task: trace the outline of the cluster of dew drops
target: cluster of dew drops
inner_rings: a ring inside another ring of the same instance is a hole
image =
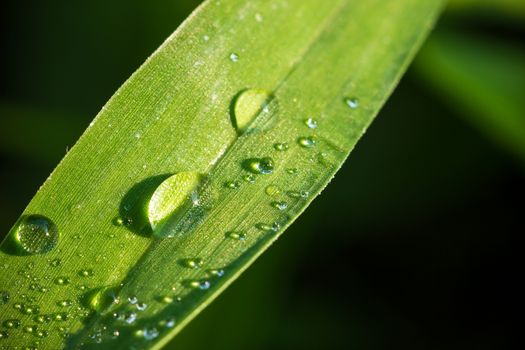
[[[50,313],[41,313],[35,298],[30,293],[46,293],[50,288],[41,283],[40,279],[31,273],[34,263],[30,263],[18,274],[29,281],[29,293],[17,294],[20,300],[13,300],[11,293],[7,290],[0,290],[0,308],[11,307],[15,309],[21,314],[21,318],[3,319],[0,325],[0,341],[9,338],[12,332],[17,331],[34,336],[36,340],[27,349],[37,350],[41,339],[49,336],[50,327],[65,339],[70,336],[68,327],[62,325],[67,321],[77,317],[87,317],[90,311],[77,300],[69,299],[57,300],[55,304],[57,311]],[[30,215],[22,218],[13,232],[12,240],[23,255],[45,254],[52,251],[58,245],[59,235],[57,226],[47,217],[40,215]],[[225,182],[224,187],[230,190],[240,189],[245,184],[254,183],[258,177],[274,173],[275,163],[271,156],[247,159],[242,163],[245,173],[238,179]],[[146,310],[148,306],[145,302],[141,302],[136,296],[130,296],[126,301],[133,311],[115,312],[111,316],[116,320],[128,326],[133,325],[138,318],[140,312]],[[173,328],[176,323],[175,317],[168,317],[159,321],[154,325],[141,328],[134,332],[135,336],[147,341],[157,338],[163,330]],[[185,286],[197,290],[207,290],[211,287],[213,279],[222,277],[225,273],[224,269],[207,269],[205,278],[187,281]],[[264,191],[272,200],[269,205],[279,211],[284,211],[290,206],[285,199],[273,200],[283,193],[277,185],[268,185]],[[109,335],[109,339],[118,339],[120,330],[103,327],[92,332],[89,336],[92,341],[99,343]],[[102,289],[92,297],[91,306],[96,309],[100,299],[109,298],[112,304],[121,304],[113,289]],[[299,136],[296,140],[296,145],[306,149],[313,149],[318,142],[314,134],[307,136]],[[254,226],[261,231],[272,233],[278,232],[282,224],[278,220],[271,223],[259,223]],[[203,267],[203,259],[199,258],[180,259],[179,264],[191,270]],[[224,234],[227,239],[238,241],[246,241],[248,237],[247,233],[242,231],[229,231]],[[308,191],[289,190],[284,193],[291,200],[299,200],[308,198]],[[70,285],[73,281],[71,276],[57,275],[52,281],[55,286],[60,287]],[[74,279],[88,279],[94,275],[93,269],[88,268],[79,270]],[[287,152],[291,146],[288,142],[278,142],[273,145],[273,152]],[[359,99],[352,97],[346,97],[342,100],[349,109],[356,109],[359,105]],[[303,120],[305,127],[311,131],[318,129],[318,122],[310,117]],[[165,295],[160,301],[167,304],[183,301],[180,296]],[[47,260],[52,269],[61,266],[61,260],[56,258]],[[231,52],[227,58],[236,65],[240,58],[237,53]],[[132,218],[118,218],[117,224],[127,226],[131,223]],[[287,175],[297,174],[300,169],[291,167],[284,170]],[[88,291],[87,285],[80,282],[76,287],[81,291]],[[261,21],[262,17],[258,15],[256,20]],[[205,41],[209,40],[209,36],[204,36]]]

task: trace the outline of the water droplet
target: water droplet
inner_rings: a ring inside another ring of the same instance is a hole
[[[70,316],[66,313],[56,313],[53,315],[53,319],[56,321],[66,321],[69,317]]]
[[[23,327],[23,331],[27,333],[32,333],[36,330],[36,326],[30,325]]]
[[[10,293],[7,291],[0,291],[0,305],[3,305],[8,303],[10,299]]]
[[[242,91],[234,97],[233,110],[234,123],[239,135],[251,130],[250,125],[261,111],[266,112],[265,107],[267,107],[270,97],[270,93],[261,89],[247,89]]]
[[[280,225],[276,222],[274,222],[274,223],[270,225],[262,223],[257,224],[254,226],[260,230],[268,232],[276,232],[280,229]]]
[[[311,129],[316,129],[318,125],[317,122],[317,121],[310,117],[311,118],[307,118],[304,122],[307,127]]]
[[[204,35],[203,38],[204,41],[209,41],[209,39],[210,39],[208,35]]]
[[[139,311],[143,311],[147,308],[147,304],[145,303],[138,303],[137,302],[136,307]]]
[[[54,283],[58,285],[67,285],[71,282],[70,281],[69,277],[61,276],[56,278],[55,277]]]
[[[28,315],[35,315],[40,313],[40,307],[36,305],[24,305],[21,310],[22,313]]]
[[[274,169],[274,163],[272,158],[268,157],[262,158],[255,158],[247,159],[243,164],[244,168],[249,171],[255,174],[271,174]]]
[[[37,329],[34,333],[37,337],[42,338],[44,338],[48,336],[49,334],[49,332],[45,330],[41,330]]]
[[[20,327],[21,323],[18,319],[7,319],[2,323],[4,327],[9,329],[18,328]]]
[[[229,238],[236,240],[243,241],[245,240],[247,236],[244,232],[231,231],[226,233],[226,237]]]
[[[229,57],[229,58],[232,62],[236,62],[240,59],[239,58],[238,54],[235,53],[231,53]]]
[[[229,181],[225,182],[225,187],[228,188],[232,189],[236,189],[240,188],[241,184],[239,180],[238,182],[237,180],[235,181]]]
[[[273,197],[278,196],[281,192],[280,188],[278,186],[274,185],[269,185],[265,188],[265,192],[268,196]]]
[[[69,307],[74,303],[71,300],[67,299],[63,300],[61,300],[57,302],[57,305],[63,307]]]
[[[133,324],[137,318],[137,314],[135,313],[129,313],[124,316],[124,321],[129,324]]]
[[[58,244],[59,234],[57,227],[50,219],[40,215],[30,215],[25,217],[24,217],[18,226],[15,233],[15,241],[19,247],[24,253],[31,254],[42,254],[51,251]]]
[[[142,332],[142,337],[147,340],[151,340],[154,339],[159,336],[159,333],[157,329],[153,327],[151,328],[145,328]]]
[[[132,296],[128,297],[128,299],[129,303],[133,305],[137,303],[138,302],[138,298],[135,296]]]
[[[309,192],[305,191],[288,191],[287,194],[289,197],[294,198],[306,198],[309,196]]]
[[[256,179],[255,175],[251,174],[246,174],[242,176],[243,180],[250,183],[254,183]]]
[[[189,287],[196,289],[205,290],[209,289],[211,286],[210,282],[206,280],[192,280],[187,283]]]
[[[256,13],[255,15],[255,19],[257,22],[261,22],[263,21],[263,17],[260,13]]]
[[[9,337],[8,332],[6,331],[0,331],[0,339],[5,339]]]
[[[271,203],[271,206],[279,210],[285,210],[287,207],[287,203],[283,201],[276,201]]]
[[[165,296],[161,298],[162,302],[168,304],[173,302],[173,297],[172,297],[168,295]]]
[[[185,203],[190,203],[194,205],[198,204],[198,199],[197,190],[202,180],[202,176],[194,172],[182,172],[174,175],[163,181],[155,191],[150,200],[148,207],[148,217],[152,227],[154,229],[175,213],[182,208]]]
[[[197,268],[201,267],[203,264],[203,259],[199,258],[186,258],[188,259],[183,259],[179,260],[179,262],[183,267],[192,268],[194,269]]]
[[[91,277],[95,274],[94,273],[92,269],[83,269],[79,271],[78,274],[81,277]]]
[[[208,275],[218,277],[222,277],[224,275],[225,271],[222,269],[211,269],[207,270]]]
[[[345,100],[343,101],[347,104],[346,105],[352,109],[356,109],[359,105],[359,101],[357,98],[353,97],[347,97],[343,99]]]
[[[316,142],[315,138],[313,136],[309,136],[307,137],[299,137],[297,141],[298,143],[301,147],[310,148],[314,146],[315,146]]]
[[[281,152],[285,151],[289,149],[289,147],[288,143],[278,143],[274,144],[274,149]]]
[[[286,172],[289,174],[295,174],[299,171],[298,170],[297,168],[290,168],[286,169]]]
[[[177,320],[173,317],[171,317],[164,320],[159,321],[159,326],[167,328],[171,328],[175,325],[176,321]]]
[[[61,265],[61,259],[57,258],[54,259],[50,261],[50,265],[53,267],[57,267]]]

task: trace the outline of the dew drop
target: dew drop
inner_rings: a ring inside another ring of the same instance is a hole
[[[305,191],[288,191],[287,194],[289,197],[294,198],[306,198],[309,196],[309,192]]]
[[[234,125],[239,135],[251,130],[250,125],[256,118],[261,111],[265,112],[270,98],[270,92],[260,89],[247,89],[242,91],[234,97],[233,108]]]
[[[161,298],[163,299],[161,299],[163,303],[168,304],[172,303],[173,301],[173,297],[172,297],[168,295],[165,296]]]
[[[274,144],[274,149],[280,152],[286,151],[290,148],[289,147],[288,143],[278,143]]]
[[[287,173],[293,175],[291,174],[296,174],[298,171],[298,169],[296,168],[290,168],[286,169],[286,171]]]
[[[236,62],[240,59],[239,58],[238,54],[232,52],[229,57],[229,58],[232,62]]]
[[[271,203],[271,206],[279,210],[285,210],[287,207],[287,203],[283,201],[276,201]]]
[[[224,184],[226,188],[232,189],[236,189],[240,188],[241,184],[239,181],[235,180],[236,181],[228,181]]]
[[[211,286],[210,282],[206,280],[193,280],[188,282],[188,286],[195,289],[206,290],[210,288]]]
[[[311,129],[316,129],[318,125],[316,120],[312,119],[314,118],[309,118],[304,121],[304,122],[307,127]]]
[[[310,148],[314,146],[315,146],[316,142],[315,138],[311,136],[307,136],[309,137],[299,137],[297,141],[300,146],[306,148]]]
[[[50,265],[53,267],[57,267],[61,265],[61,259],[57,258],[54,259],[50,261]]]
[[[199,258],[188,258],[186,259],[181,259],[179,262],[183,267],[195,269],[201,267],[203,264],[203,259]]]
[[[245,169],[255,174],[271,174],[274,169],[274,163],[272,158],[268,157],[262,158],[254,158],[248,159],[242,163]]]
[[[0,305],[3,305],[8,303],[10,299],[10,293],[7,291],[0,291]]]
[[[9,329],[18,328],[20,327],[21,323],[18,319],[6,319],[2,324],[4,327]]]
[[[83,269],[79,271],[78,274],[81,277],[91,277],[95,274],[94,273],[92,269]]]
[[[247,236],[245,232],[231,231],[226,233],[226,237],[232,239],[240,241],[245,241]]]
[[[255,175],[251,174],[246,174],[242,176],[243,180],[250,183],[254,183],[256,179]]]
[[[70,279],[69,277],[61,276],[56,278],[55,277],[54,283],[58,285],[68,285],[70,283]]]
[[[129,303],[133,305],[137,303],[138,302],[138,298],[135,296],[132,296],[128,297],[128,299]]]
[[[272,225],[261,223],[255,225],[259,230],[269,232],[276,232],[280,229],[280,225],[278,223],[274,222]]]
[[[176,321],[176,319],[172,317],[171,317],[164,320],[159,321],[159,326],[167,328],[171,328],[175,325]]]
[[[198,201],[197,189],[202,180],[202,176],[195,172],[182,172],[174,175],[163,181],[153,194],[148,205],[148,218],[153,229],[154,229],[175,213],[186,203],[191,202],[194,206]]]
[[[275,197],[279,195],[281,192],[280,188],[278,186],[274,185],[269,185],[265,188],[265,192],[268,196],[273,197]]]
[[[0,339],[7,339],[9,336],[7,331],[0,331]]]
[[[69,307],[74,303],[71,300],[67,299],[63,300],[61,300],[57,302],[57,305],[63,307]]]
[[[224,275],[225,271],[222,269],[211,269],[207,270],[208,275],[218,277],[222,277]]]
[[[137,310],[142,311],[144,311],[147,307],[148,305],[145,303],[140,302],[142,303],[138,303],[134,306],[136,306]]]
[[[133,324],[137,318],[137,314],[132,312],[133,313],[126,314],[124,317],[124,321],[128,324]]]
[[[40,215],[30,215],[23,218],[19,224],[15,232],[15,241],[20,249],[27,254],[42,254],[51,251],[58,244],[59,234],[57,227],[50,219]]]
[[[356,109],[359,105],[359,101],[357,98],[353,97],[347,97],[343,99],[345,100],[343,101],[347,104],[346,105],[352,109]]]

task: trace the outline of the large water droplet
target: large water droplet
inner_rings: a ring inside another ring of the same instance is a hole
[[[188,258],[186,259],[182,259],[178,262],[184,267],[191,268],[193,269],[198,268],[202,266],[204,262],[203,259],[199,258]]]
[[[10,293],[7,291],[0,291],[0,305],[3,305],[8,303],[10,298]]]
[[[262,158],[254,158],[248,159],[243,162],[243,167],[247,170],[255,174],[269,174],[273,172],[274,168],[274,163],[272,158],[268,157]]]
[[[233,107],[233,116],[235,126],[239,135],[251,130],[250,126],[260,112],[266,108],[270,98],[270,93],[261,89],[248,89],[242,91],[234,98]]]
[[[236,62],[240,59],[239,58],[238,54],[234,53],[231,53],[229,57],[232,62]]]
[[[313,129],[317,128],[318,125],[316,120],[310,117],[311,118],[307,118],[304,122],[307,127],[311,129]]]
[[[195,172],[181,172],[170,177],[161,183],[159,187],[155,191],[152,196],[148,206],[148,217],[152,227],[154,229],[175,213],[186,203],[190,203],[197,206],[198,200],[197,189],[202,180],[202,176]]]
[[[308,137],[299,137],[297,140],[298,143],[301,147],[310,148],[316,145],[316,140],[314,137],[310,136]]]
[[[57,227],[50,219],[40,215],[30,215],[23,218],[19,224],[16,230],[14,239],[18,246],[24,253],[31,254],[41,254],[51,251],[58,244],[59,234]]]

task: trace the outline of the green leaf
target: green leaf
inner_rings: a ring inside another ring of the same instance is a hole
[[[19,319],[22,325],[4,330],[10,346],[31,346],[36,339],[42,348],[159,348],[191,320],[259,256],[309,204],[333,176],[382,106],[432,25],[441,7],[441,0],[349,1],[248,1],[206,1],[115,94],[35,196],[2,245],[2,320]]]
[[[518,47],[484,38],[483,40],[475,37],[455,32],[451,33],[440,31],[431,36],[421,51],[415,65],[423,77],[434,86],[450,105],[497,144],[525,160],[525,124],[523,91],[525,91],[525,52]]]

